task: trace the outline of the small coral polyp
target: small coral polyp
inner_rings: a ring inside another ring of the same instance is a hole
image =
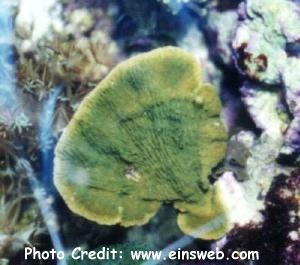
[[[227,135],[219,119],[221,104],[213,87],[200,81],[200,67],[192,56],[179,48],[171,47],[164,47],[134,57],[120,64],[85,98],[64,132],[57,146],[55,154],[54,183],[67,204],[74,212],[100,224],[112,225],[119,224],[126,227],[145,224],[153,217],[163,203],[173,204],[178,211],[178,225],[185,233],[204,239],[215,239],[224,235],[229,228],[225,206],[220,198],[219,189],[207,180],[213,168],[223,159],[226,146]]]

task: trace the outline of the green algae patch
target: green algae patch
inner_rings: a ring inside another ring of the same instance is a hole
[[[133,57],[117,66],[83,101],[61,137],[55,151],[54,180],[56,187],[72,211],[100,224],[112,225],[119,224],[126,227],[145,224],[155,215],[162,203],[172,204],[179,210],[178,225],[184,232],[205,239],[212,239],[220,237],[228,230],[225,208],[219,198],[218,190],[208,180],[211,171],[223,158],[226,146],[227,135],[219,119],[221,104],[213,87],[202,83],[200,76],[200,67],[191,55],[176,47],[165,47]],[[194,235],[193,231],[204,225],[210,228]],[[215,219],[219,220],[210,225]]]

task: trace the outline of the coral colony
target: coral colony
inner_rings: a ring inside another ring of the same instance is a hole
[[[206,261],[132,261],[127,254],[132,250],[161,250],[165,259],[172,250],[179,255],[184,250],[221,250],[227,257],[234,251],[259,251],[259,260],[239,260],[237,264],[280,265],[300,265],[300,0],[103,0],[99,1],[59,0],[0,0],[0,265],[57,265],[176,264],[180,265],[205,264]]]
[[[161,204],[165,202],[172,203],[179,210],[178,225],[184,231],[191,234],[200,226],[207,223],[213,219],[218,218],[218,223],[199,234],[199,238],[219,238],[227,229],[226,213],[217,186],[210,186],[208,179],[211,169],[219,163],[225,152],[226,133],[219,119],[220,103],[212,87],[201,83],[199,78],[200,68],[190,55],[176,48],[167,47],[155,50],[147,54],[140,55],[121,64],[86,97],[61,137],[56,149],[54,176],[55,184],[68,205],[73,211],[101,224],[119,224],[128,226],[146,223],[157,211]]]

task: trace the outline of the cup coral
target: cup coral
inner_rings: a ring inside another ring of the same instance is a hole
[[[199,66],[191,55],[178,48],[165,47],[134,57],[116,67],[83,101],[69,124],[65,129],[56,149],[54,172],[54,181],[57,188],[72,211],[100,224],[129,226],[145,224],[155,215],[162,203],[171,203],[179,211],[178,224],[183,232],[205,239],[214,239],[220,237],[229,229],[225,206],[220,198],[221,194],[217,186],[210,184],[208,177],[213,169],[222,159],[225,151],[227,135],[219,119],[221,105],[213,87],[201,82]]]

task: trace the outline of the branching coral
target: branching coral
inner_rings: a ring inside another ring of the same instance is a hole
[[[218,164],[224,155],[227,135],[219,119],[221,105],[213,88],[209,85],[203,84],[199,77],[201,70],[191,55],[177,48],[166,47],[136,57],[121,64],[92,92],[86,97],[64,132],[56,148],[54,175],[55,184],[69,207],[75,212],[101,224],[118,224],[128,226],[144,224],[155,214],[162,203],[171,203],[179,210],[178,223],[182,231],[197,237],[209,239],[221,237],[228,229],[225,206],[221,202],[218,188],[209,183],[208,177],[212,172],[212,168]]]

